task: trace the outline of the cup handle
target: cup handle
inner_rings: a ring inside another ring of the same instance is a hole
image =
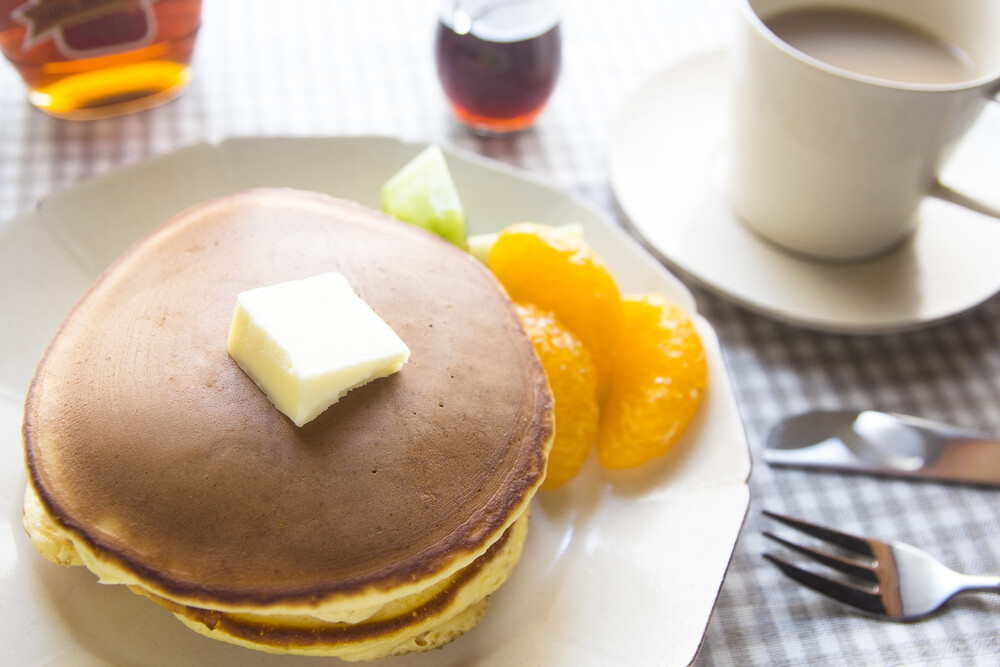
[[[933,197],[954,203],[970,210],[996,218],[1000,218],[1000,205],[982,201],[943,184],[940,180],[936,179],[929,193]],[[988,101],[1000,104],[1000,85],[987,93]]]
[[[984,202],[944,185],[939,181],[935,181],[930,193],[930,196],[956,204],[972,211],[1000,219],[1000,207]]]

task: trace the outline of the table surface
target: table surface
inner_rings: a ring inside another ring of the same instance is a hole
[[[450,118],[436,79],[431,48],[438,3],[427,0],[296,0],[280,3],[257,0],[206,0],[192,84],[178,100],[153,110],[119,118],[82,123],[54,120],[30,108],[14,69],[0,64],[0,225],[45,195],[183,146],[235,136],[389,135],[434,142],[475,152],[525,170],[559,188],[590,200],[614,219],[621,220],[608,183],[607,158],[612,127],[627,97],[656,72],[696,53],[727,47],[735,12],[730,0],[632,0],[626,3],[586,0],[563,4],[564,69],[552,101],[535,129],[507,139],[484,139],[467,132]],[[915,332],[870,336],[847,336],[809,332],[763,318],[689,282],[701,312],[718,332],[754,458],[750,510],[696,665],[996,664],[1000,657],[1000,598],[984,594],[953,599],[944,613],[918,624],[900,625],[859,617],[787,582],[764,558],[762,508],[789,513],[866,534],[912,542],[958,569],[977,574],[1000,573],[1000,506],[997,491],[956,485],[880,480],[869,477],[772,469],[759,459],[765,433],[781,416],[815,407],[873,407],[924,416],[1000,433],[1000,299],[995,298],[955,320]]]

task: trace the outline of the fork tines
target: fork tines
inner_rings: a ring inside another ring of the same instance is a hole
[[[826,552],[791,542],[768,531],[762,533],[768,538],[795,552],[845,575],[857,581],[835,579],[812,572],[772,553],[765,553],[764,557],[775,565],[787,576],[803,585],[838,601],[867,612],[880,615],[886,613],[878,590],[879,579],[875,570],[877,557],[867,541],[861,538],[797,519],[764,510],[764,515],[800,532],[837,547],[851,557]]]

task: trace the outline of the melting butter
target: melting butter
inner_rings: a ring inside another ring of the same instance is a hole
[[[277,408],[300,427],[318,416],[352,389],[399,371],[409,358],[410,350],[389,325],[356,294],[344,276],[337,272],[249,290],[239,294],[228,340],[228,353]]]

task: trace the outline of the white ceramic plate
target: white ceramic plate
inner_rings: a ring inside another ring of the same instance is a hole
[[[940,199],[927,198],[917,213],[920,219],[917,233],[894,251],[871,261],[838,264],[813,261],[781,250],[745,229],[729,210],[724,184],[730,95],[728,54],[717,52],[695,56],[658,72],[627,102],[616,126],[610,158],[610,180],[618,202],[639,237],[664,262],[749,308],[782,321],[814,329],[845,333],[880,333],[921,327],[947,319],[973,308],[1000,291],[997,251],[1000,246],[1000,221]],[[994,150],[1000,140],[1000,108],[992,104],[942,176],[945,184],[973,195],[998,209],[995,183],[1000,174],[1000,160]]]
[[[294,186],[378,205],[381,183],[424,146],[388,138],[236,139],[190,147],[50,197],[0,231],[0,339],[5,347],[0,358],[0,490],[4,509],[0,534],[0,643],[6,664],[29,665],[68,664],[316,664],[307,658],[271,656],[209,640],[186,629],[166,611],[120,586],[101,586],[86,569],[57,567],[38,556],[20,527],[21,498],[25,482],[20,445],[21,409],[35,363],[70,307],[102,269],[143,234],[181,209],[218,195],[254,186]],[[510,582],[494,596],[490,612],[476,629],[440,651],[385,660],[389,665],[585,665],[688,664],[697,653],[748,506],[749,452],[716,337],[700,316],[697,323],[707,351],[712,376],[704,407],[672,455],[629,474],[609,475],[590,460],[579,478],[558,492],[542,492],[534,504],[526,552]],[[472,233],[495,231],[509,223],[526,219],[555,224],[577,221],[628,292],[660,290],[694,312],[692,296],[627,236],[590,206],[481,159],[449,152],[448,160],[467,209]]]

